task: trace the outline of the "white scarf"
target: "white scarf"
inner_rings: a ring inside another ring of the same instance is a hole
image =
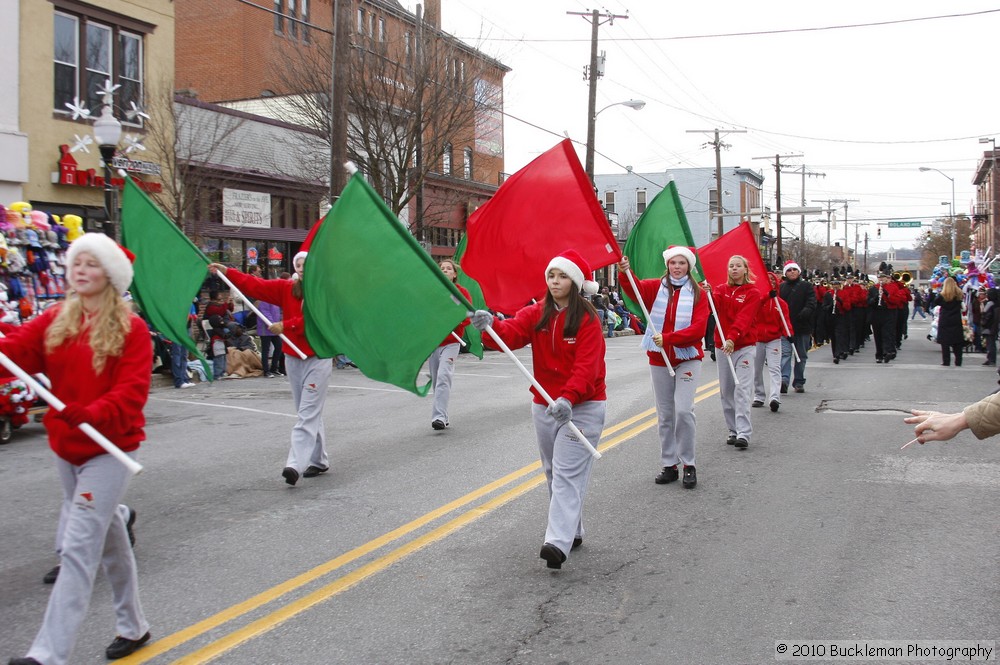
[[[660,349],[652,339],[654,329],[662,334],[666,312],[669,305],[670,291],[665,278],[661,282],[657,295],[650,313],[650,323],[647,327],[641,345],[644,350],[657,353]],[[693,313],[694,290],[689,277],[685,276],[681,281],[670,278],[671,283],[677,287],[678,298],[673,330],[681,330],[690,326]],[[698,354],[697,347],[674,347],[674,354],[677,359],[684,360],[696,358]]]

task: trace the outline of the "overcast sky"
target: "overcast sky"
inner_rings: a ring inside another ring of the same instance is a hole
[[[774,0],[762,3],[728,0],[676,3],[659,0],[611,1],[595,7],[582,0],[442,0],[442,27],[513,68],[505,80],[505,169],[513,173],[567,134],[578,142],[582,162],[586,137],[587,89],[582,70],[589,60],[590,22],[566,12],[595,9],[629,17],[601,25],[599,49],[607,52],[606,74],[598,83],[598,108],[629,99],[643,99],[648,105],[640,112],[620,105],[604,110],[598,119],[596,173],[659,172],[681,167],[714,167],[714,149],[703,145],[710,138],[687,130],[736,128],[748,132],[724,137],[723,167],[744,166],[764,171],[764,203],[775,208],[774,154],[804,156],[787,160],[787,169],[801,171],[782,175],[782,206],[801,205],[802,167],[826,177],[806,177],[806,200],[850,199],[849,220],[931,220],[948,215],[952,184],[942,173],[918,171],[920,165],[939,169],[955,180],[955,211],[968,213],[974,200],[973,174],[985,148],[978,137],[1000,137],[1000,96],[990,80],[997,61],[1000,1],[972,0],[843,0],[833,3]],[[871,236],[871,252],[911,245],[916,231],[882,228],[881,240],[876,238],[876,221],[859,228]],[[825,242],[825,223],[808,224],[807,237]],[[823,30],[805,29],[887,22],[883,25]],[[798,233],[798,216],[786,221],[786,232]],[[844,224],[838,224],[833,236],[843,238]],[[414,11],[416,2],[401,0]],[[724,36],[750,32],[769,34]]]

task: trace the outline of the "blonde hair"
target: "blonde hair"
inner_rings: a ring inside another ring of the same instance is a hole
[[[943,283],[941,294],[942,298],[946,301],[962,300],[962,293],[953,277],[947,277]]]
[[[741,255],[734,255],[730,257],[729,262],[730,263],[737,259],[743,262],[746,272],[744,279],[744,284],[751,284],[755,282],[756,278],[750,267],[748,260]],[[728,269],[727,272],[727,284],[730,286],[737,286],[728,275]]]
[[[109,283],[103,292],[99,310],[92,319],[86,321],[81,300],[75,293],[69,294],[46,332],[45,339],[45,352],[50,355],[58,347],[68,340],[76,338],[83,332],[89,330],[88,342],[93,352],[93,369],[99,375],[105,369],[107,358],[121,355],[127,335],[131,328],[129,305]]]
[[[454,259],[450,258],[445,258],[437,262],[439,268],[443,266],[444,263],[450,263],[455,273],[455,278],[452,279],[453,282],[457,283],[457,279],[460,271],[459,269],[459,265]]]

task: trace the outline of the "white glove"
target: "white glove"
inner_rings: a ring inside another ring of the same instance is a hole
[[[492,325],[494,316],[491,313],[485,310],[476,310],[471,317],[470,321],[474,328],[481,332],[485,330],[487,327]]]
[[[568,399],[561,397],[553,402],[546,410],[546,414],[552,417],[561,425],[570,421],[572,416],[572,405]]]

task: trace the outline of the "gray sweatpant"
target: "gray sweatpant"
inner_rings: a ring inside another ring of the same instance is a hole
[[[286,467],[291,467],[302,473],[311,465],[326,469],[330,465],[325,446],[325,430],[322,415],[332,369],[332,361],[328,358],[309,357],[304,360],[296,356],[285,354],[286,367],[298,419],[291,433],[291,444],[286,463]]]
[[[756,344],[754,377],[754,399],[768,404],[772,401],[780,402],[781,366],[782,345],[780,337],[768,342],[760,342]],[[765,386],[764,377],[765,363],[769,379],[769,383]]]
[[[658,418],[658,431],[661,447],[661,466],[668,467],[681,463],[686,466],[695,466],[696,419],[694,411],[694,399],[702,365],[701,360],[687,360],[675,367],[675,376],[671,377],[667,368],[663,366],[650,365],[654,397]]]
[[[449,424],[448,411],[448,406],[455,364],[460,348],[459,343],[455,343],[437,347],[429,359],[429,367],[434,394],[432,410],[432,421],[441,420],[444,424]]]
[[[98,566],[102,567],[111,586],[116,619],[115,633],[134,641],[150,630],[138,598],[137,567],[127,534],[128,508],[120,506],[132,474],[111,455],[101,454],[78,466],[57,458],[57,469],[64,493],[64,503],[69,504],[61,541],[59,545],[61,569],[51,593],[41,627],[27,655],[46,665],[66,665],[70,660],[80,626],[88,610]]]
[[[568,558],[574,537],[584,537],[583,516],[583,503],[593,463],[592,455],[570,430],[568,425],[560,425],[550,416],[545,413],[546,406],[532,403],[532,412],[543,470],[546,476],[550,499],[546,532],[544,542],[557,546]],[[606,410],[606,401],[590,401],[572,406],[572,421],[596,449],[603,430]]]
[[[723,359],[718,364],[721,402],[726,423],[730,433],[749,441],[751,440],[752,428],[750,417],[750,411],[752,402],[755,344],[735,350],[730,356],[740,385],[735,384],[728,360]]]

